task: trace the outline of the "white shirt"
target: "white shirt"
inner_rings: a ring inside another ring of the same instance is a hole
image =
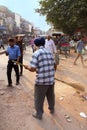
[[[74,41],[75,40],[72,40],[69,42],[71,47],[74,47],[75,46]]]
[[[53,53],[57,53],[57,50],[54,42],[51,38],[50,40],[46,39],[45,44],[45,48],[53,54]]]

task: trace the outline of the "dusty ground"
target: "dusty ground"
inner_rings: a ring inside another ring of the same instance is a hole
[[[0,83],[0,130],[51,130],[87,130],[87,118],[83,118],[80,116],[80,112],[84,112],[87,116],[87,100],[82,96],[86,95],[87,97],[87,86],[86,88],[87,81],[86,76],[87,78],[87,68],[83,68],[79,59],[77,66],[73,66],[73,61],[75,57],[76,53],[71,53],[70,58],[69,56],[66,60],[63,54],[60,58],[60,65],[59,65],[55,76],[56,80],[55,87],[55,95],[56,99],[55,106],[55,113],[52,117],[49,112],[47,102],[45,99],[43,120],[41,121],[37,120],[32,117],[32,113],[34,112],[34,101],[33,97],[34,91],[33,92],[34,85],[35,73],[28,72],[28,71],[24,69],[24,73],[22,77],[21,78],[20,85],[16,86],[15,85],[15,75],[13,71],[12,76],[14,88],[7,88],[6,86],[7,82],[6,71],[7,57],[4,55],[0,55]],[[31,59],[31,55],[32,51],[28,46],[27,50],[24,55],[24,63],[28,64],[30,59]]]

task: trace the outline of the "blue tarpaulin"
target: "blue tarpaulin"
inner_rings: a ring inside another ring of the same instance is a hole
[[[0,26],[0,30],[7,30],[7,28],[3,26]]]

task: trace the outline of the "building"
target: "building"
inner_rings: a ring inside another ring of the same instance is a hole
[[[21,17],[20,14],[18,14],[9,10],[8,8],[4,6],[0,6],[0,30],[1,28],[0,33],[2,33],[3,36],[3,33],[6,33],[8,36],[11,35],[9,36],[14,35],[21,33],[30,34],[35,34],[33,33],[38,34],[42,33],[41,32],[41,30],[35,27],[34,27],[33,23],[30,22]]]

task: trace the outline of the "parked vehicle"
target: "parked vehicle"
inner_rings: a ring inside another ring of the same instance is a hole
[[[60,54],[61,54],[63,50],[64,53],[66,58],[68,54],[68,51],[70,55],[70,44],[66,42],[65,43],[61,43],[60,48]]]
[[[67,55],[70,54],[70,44],[68,39],[70,39],[66,36],[62,36],[59,41],[59,46],[60,54],[63,52],[65,55],[65,57],[69,56]]]

